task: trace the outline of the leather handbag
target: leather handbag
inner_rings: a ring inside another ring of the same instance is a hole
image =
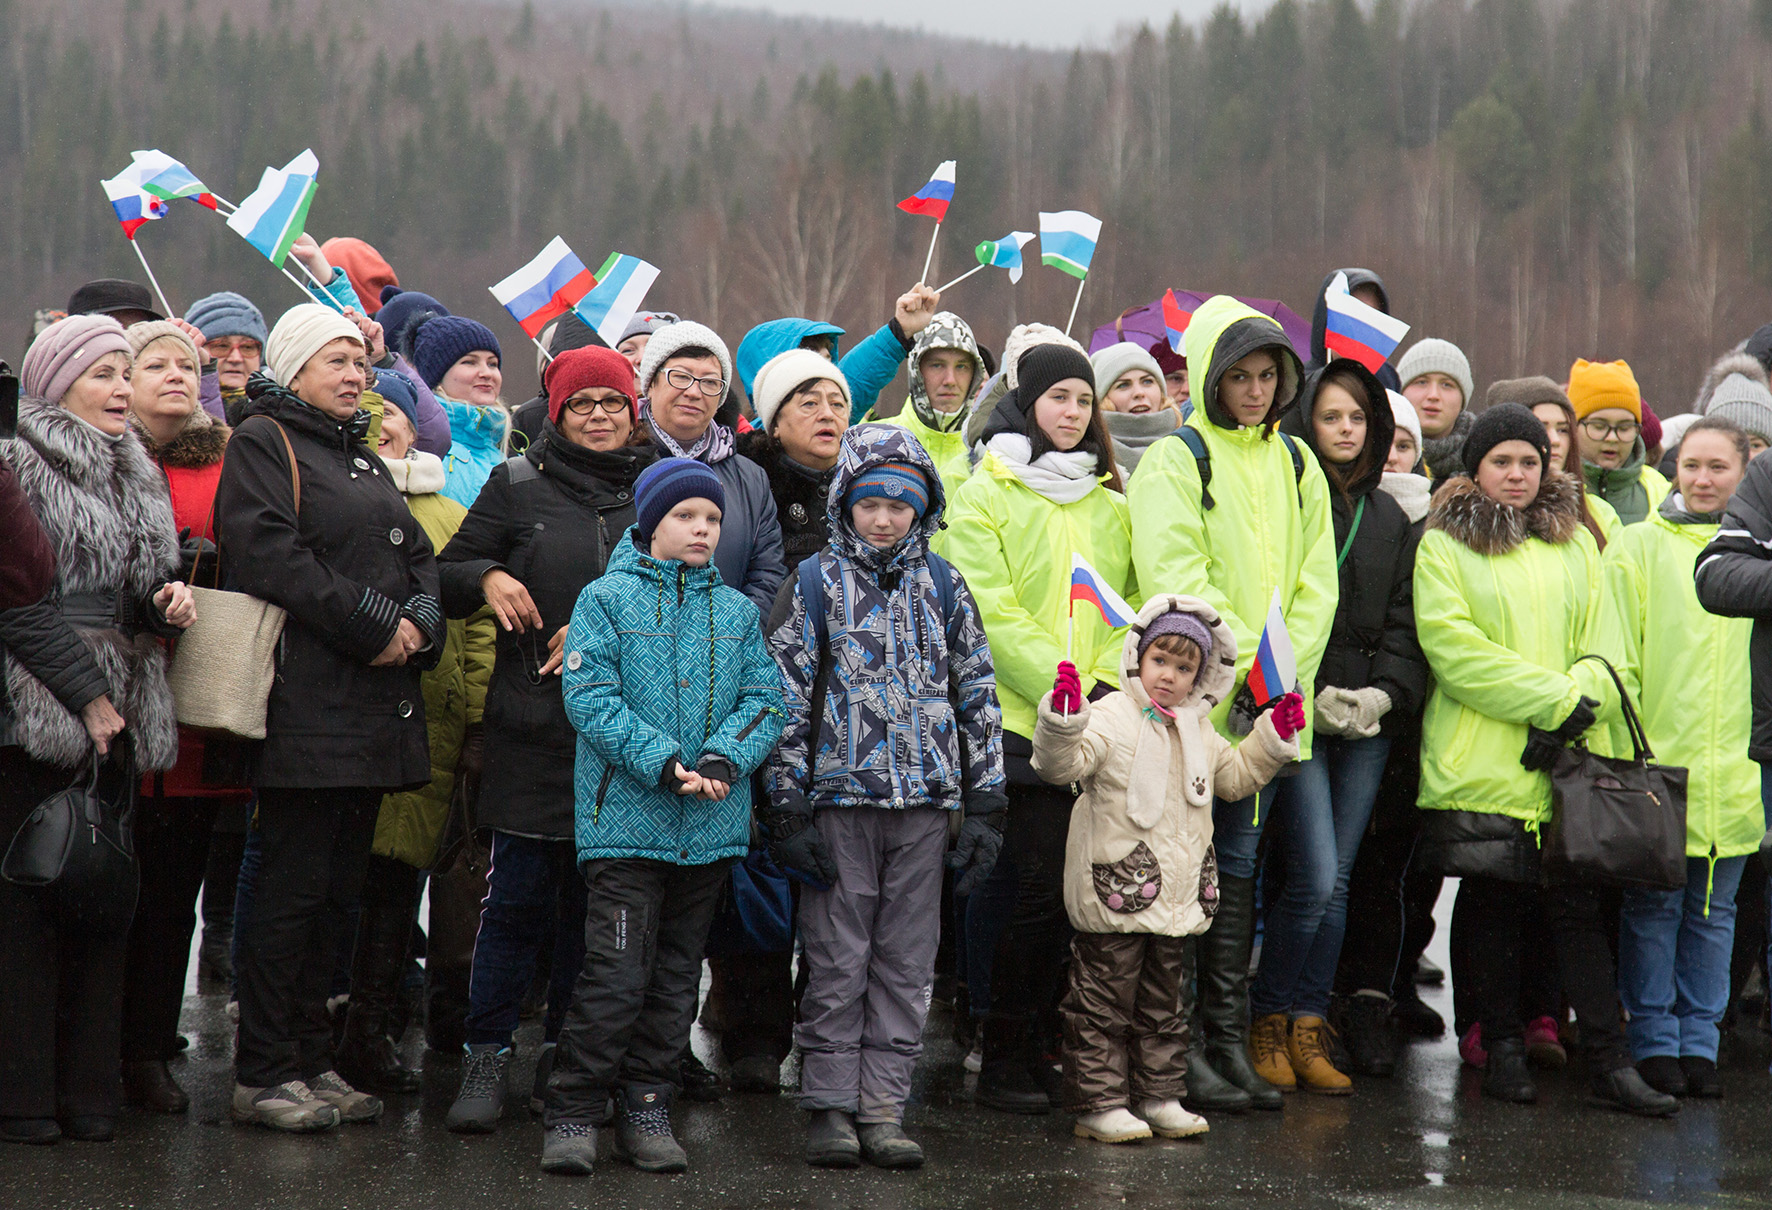
[[[1615,683],[1634,750],[1630,759],[1596,756],[1582,743],[1563,749],[1552,771],[1553,816],[1543,838],[1543,868],[1550,881],[1653,890],[1679,890],[1686,885],[1687,798],[1688,770],[1656,764],[1637,712],[1616,671],[1602,656],[1581,656],[1604,665]]]
[[[0,864],[0,876],[17,885],[54,888],[63,905],[77,905],[88,901],[102,902],[108,898],[111,888],[129,885],[134,861],[128,790],[133,780],[132,762],[126,764],[124,805],[114,809],[102,799],[98,788],[100,760],[95,747],[88,771],[65,789],[39,802],[17,830]]]
[[[213,587],[192,587],[198,619],[177,638],[167,682],[174,696],[177,721],[188,728],[259,741],[266,737],[267,703],[275,676],[276,650],[287,620],[284,609],[245,593],[219,590],[219,558],[215,559]],[[278,425],[289,460],[295,511],[299,520],[301,493],[300,474],[286,429]],[[210,530],[217,533],[215,513],[212,505]]]

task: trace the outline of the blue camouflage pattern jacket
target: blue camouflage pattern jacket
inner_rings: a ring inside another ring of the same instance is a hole
[[[784,683],[788,722],[779,745],[764,770],[773,809],[853,807],[966,809],[984,813],[1003,805],[1002,722],[989,646],[975,604],[959,572],[951,567],[953,615],[946,624],[928,556],[928,540],[939,528],[946,497],[933,462],[909,431],[899,426],[864,423],[846,432],[827,502],[833,539],[818,557],[823,599],[806,602],[792,568],[771,617],[769,641]],[[874,550],[857,533],[842,502],[858,474],[883,463],[909,464],[921,470],[931,486],[930,507],[898,546],[889,551]],[[831,663],[814,759],[810,707],[819,660],[819,640],[809,608],[824,611]],[[950,676],[957,692],[958,716],[950,696]]]

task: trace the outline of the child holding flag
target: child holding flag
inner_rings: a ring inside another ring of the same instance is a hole
[[[1218,870],[1212,847],[1214,794],[1239,800],[1255,793],[1298,753],[1294,738],[1305,722],[1298,693],[1279,695],[1242,744],[1232,745],[1214,730],[1209,715],[1234,687],[1238,648],[1231,628],[1210,605],[1192,596],[1162,595],[1148,602],[1122,641],[1118,691],[1091,705],[1082,698],[1077,670],[1068,660],[1060,664],[1056,686],[1040,701],[1032,766],[1051,783],[1083,783],[1071,821],[1064,865],[1064,902],[1074,928],[1068,990],[1062,1005],[1064,1107],[1078,1114],[1076,1136],[1115,1144],[1159,1135],[1176,1138],[1206,1133],[1207,1123],[1179,1103],[1186,1092],[1185,939],[1207,930],[1218,907]],[[1125,603],[1087,582],[1072,595],[1098,605],[1111,622]]]

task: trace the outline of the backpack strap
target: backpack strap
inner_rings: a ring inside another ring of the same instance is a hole
[[[1282,432],[1277,434],[1285,444],[1291,457],[1295,478],[1295,487],[1298,502],[1301,512],[1303,508],[1302,491],[1302,481],[1305,467],[1303,453],[1297,441],[1290,435]]]
[[[797,569],[798,590],[804,607],[812,623],[817,645],[817,662],[814,680],[809,698],[809,730],[806,767],[806,791],[809,798],[812,789],[828,678],[830,673],[831,657],[828,627],[822,592],[822,576],[819,553],[815,553],[802,560]]]
[[[541,473],[532,461],[525,455],[515,455],[504,460],[512,486],[539,479]]]
[[[1203,509],[1210,511],[1216,505],[1209,489],[1212,474],[1210,455],[1201,433],[1190,425],[1183,424],[1174,434],[1184,442],[1195,460],[1201,487],[1201,501]]]

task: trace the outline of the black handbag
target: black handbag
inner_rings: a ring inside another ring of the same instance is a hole
[[[41,801],[23,821],[0,862],[0,876],[17,885],[52,888],[63,913],[79,917],[108,915],[113,902],[124,889],[133,902],[134,858],[129,805],[132,801],[133,761],[124,761],[123,803],[119,808],[105,802],[99,791],[100,761],[95,749],[88,771],[69,787]]]
[[[1653,890],[1679,890],[1686,886],[1688,769],[1656,764],[1639,717],[1615,669],[1602,656],[1586,655],[1581,660],[1594,660],[1605,666],[1618,690],[1634,751],[1630,759],[1596,756],[1581,743],[1562,750],[1552,771],[1553,816],[1543,836],[1543,866],[1549,881]]]

